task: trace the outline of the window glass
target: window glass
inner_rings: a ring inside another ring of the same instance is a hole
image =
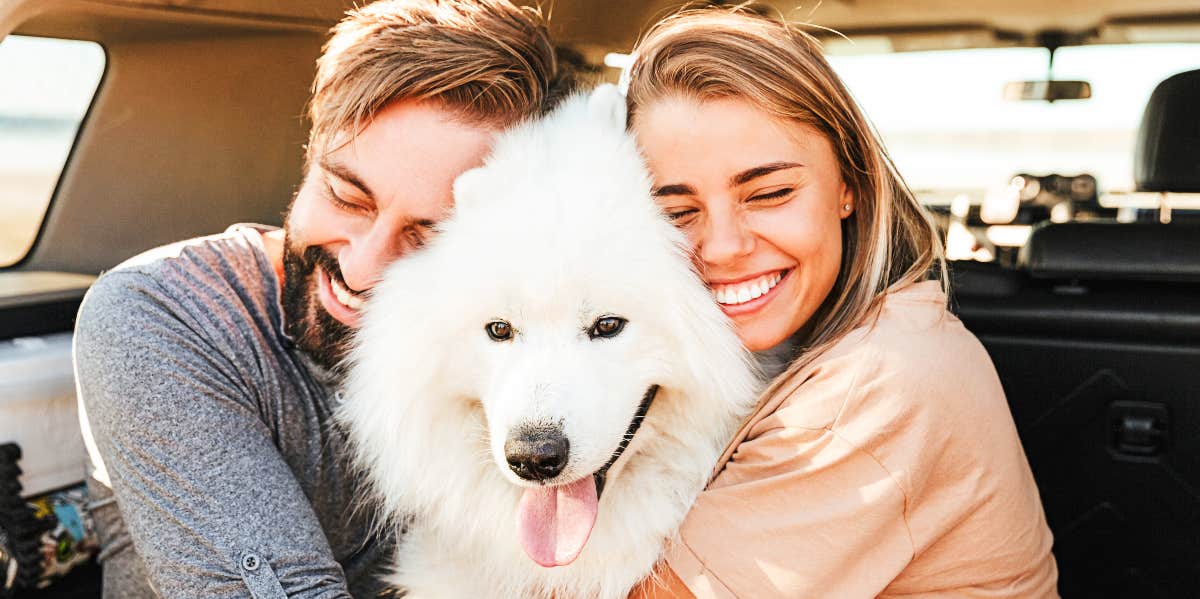
[[[1032,188],[1014,175],[1032,175],[1043,190],[1048,184],[1087,188],[1105,206],[1127,202],[1134,187],[1133,164],[1136,134],[1147,100],[1157,84],[1172,75],[1200,67],[1200,44],[1132,44],[1061,47],[1054,55],[1053,79],[1082,80],[1091,84],[1091,99],[1048,102],[1004,100],[1005,85],[1010,82],[1047,79],[1049,51],[1041,48],[1003,48],[832,56],[828,58],[880,133],[901,174],[924,203],[961,217],[957,238],[966,244],[956,248],[956,231],[951,230],[947,248],[952,257],[987,260],[1007,251],[1010,256],[1023,243],[1033,220],[1043,218],[1057,220],[1077,218],[1073,209],[1046,213],[1028,210],[1023,218],[992,226],[997,209],[1018,216],[1019,193]]]
[[[80,125],[95,92],[105,67],[105,56],[101,46],[92,42],[29,37],[12,35],[0,41],[0,189],[0,267],[10,265],[22,259],[33,244]]]
[[[1066,47],[1055,52],[1053,78],[1090,81],[1093,98],[1052,102],[1004,100],[1002,92],[1007,81],[1046,79],[1048,51],[1038,48],[984,49],[829,57],[831,62],[882,135],[896,164],[913,189],[938,198],[960,190],[981,198],[989,188],[1005,185],[1017,173],[1074,175],[1086,172],[1096,177],[1101,190],[1128,191],[1133,187],[1132,169],[1134,138],[1145,104],[1155,85],[1171,75],[1200,67],[1200,44],[1128,44]]]

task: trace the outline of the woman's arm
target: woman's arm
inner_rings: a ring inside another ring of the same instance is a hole
[[[629,599],[694,599],[695,595],[688,589],[671,568],[664,563],[660,563],[656,568],[654,574],[635,587],[629,595]]]
[[[865,598],[878,596],[910,562],[915,553],[905,515],[906,498],[893,477],[873,456],[829,430],[798,430],[778,429],[743,443],[724,473],[721,486],[702,493],[681,530],[681,539],[667,558],[672,571],[700,597],[816,597]]]

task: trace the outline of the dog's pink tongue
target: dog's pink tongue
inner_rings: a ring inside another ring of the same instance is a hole
[[[516,521],[519,539],[526,553],[538,564],[545,567],[563,566],[571,563],[578,557],[589,537],[597,515],[598,497],[593,477],[587,476],[571,484],[557,487],[544,487],[525,490],[519,503]]]

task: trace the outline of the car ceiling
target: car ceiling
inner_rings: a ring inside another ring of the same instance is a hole
[[[1162,36],[1188,37],[1187,41],[1200,41],[1200,5],[1194,0],[966,0],[814,0],[770,0],[756,3],[761,9],[794,21],[807,22],[844,33],[969,29],[987,29],[1002,33],[1000,40],[1021,45],[1036,44],[1038,31],[1088,32],[1101,41],[1143,41],[1128,38],[1129,27],[1148,27],[1162,29]],[[644,26],[682,6],[680,0],[543,0],[539,2],[518,0],[525,4],[540,5],[551,18],[552,31],[561,42],[586,46],[603,46],[611,50],[629,49]],[[299,25],[332,24],[345,10],[359,3],[345,0],[280,1],[276,0],[93,0],[98,4],[117,6],[155,6],[178,11],[278,20],[291,19]],[[717,0],[690,4],[739,4],[731,0]]]

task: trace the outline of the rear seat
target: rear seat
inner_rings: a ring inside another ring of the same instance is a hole
[[[988,349],[1000,374],[1056,539],[1055,551],[1060,567],[1060,591],[1064,597],[1200,597],[1200,391],[1200,224],[1191,224],[1080,222],[1043,224],[1035,229],[1021,255],[1019,271],[965,263],[952,265],[955,310]],[[1174,76],[1160,84],[1148,104],[1139,135],[1136,175],[1140,190],[1200,193],[1200,110],[1200,74],[1199,70]]]
[[[1021,255],[1020,262],[1033,277],[1048,280],[1077,278],[1086,280],[1133,281],[1200,282],[1200,224],[1119,223],[1110,221],[1043,223],[1032,234]]]

